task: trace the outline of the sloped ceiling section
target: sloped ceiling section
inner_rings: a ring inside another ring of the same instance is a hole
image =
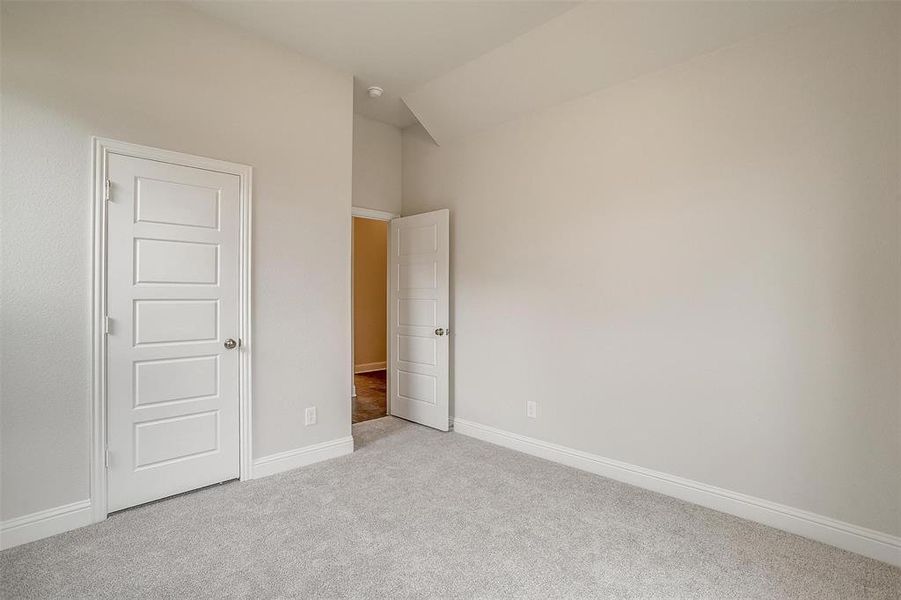
[[[463,65],[422,85],[402,98],[437,144],[468,135],[521,116],[678,63],[766,32],[785,28],[832,8],[835,4],[815,2],[589,2],[580,5]]]
[[[302,1],[280,2],[238,0],[234,1],[192,1],[187,4],[197,10],[343,70],[354,75],[355,112],[402,128],[416,121],[400,99],[402,95],[574,7],[574,2],[552,0],[536,1],[450,0],[434,1]],[[371,84],[384,88],[382,97],[371,100],[365,92]]]

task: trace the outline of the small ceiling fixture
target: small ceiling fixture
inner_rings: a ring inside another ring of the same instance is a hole
[[[376,98],[380,97],[383,93],[383,89],[378,86],[372,86],[368,88],[368,96],[371,98]]]

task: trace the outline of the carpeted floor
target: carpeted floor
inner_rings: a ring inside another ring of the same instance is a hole
[[[218,486],[116,514],[106,522],[1,552],[2,598],[356,598],[593,598],[892,599],[901,598],[901,570],[840,550],[730,516],[454,434],[444,434],[390,417],[354,425],[355,454],[264,479]]]

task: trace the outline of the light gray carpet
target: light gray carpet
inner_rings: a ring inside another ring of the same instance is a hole
[[[261,480],[222,485],[117,514],[105,522],[0,553],[3,598],[574,598],[724,598],[898,599],[901,595],[901,570],[792,535],[455,434],[444,434],[389,417],[353,426],[358,450],[352,455]]]

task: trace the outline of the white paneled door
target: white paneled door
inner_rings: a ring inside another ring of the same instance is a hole
[[[389,268],[389,334],[390,362],[389,385],[391,414],[444,431],[449,428],[449,212],[447,209],[391,220]]]
[[[107,396],[108,508],[111,512],[239,476],[238,334],[240,181],[236,175],[110,153],[106,169],[109,180],[108,225],[108,392]]]

